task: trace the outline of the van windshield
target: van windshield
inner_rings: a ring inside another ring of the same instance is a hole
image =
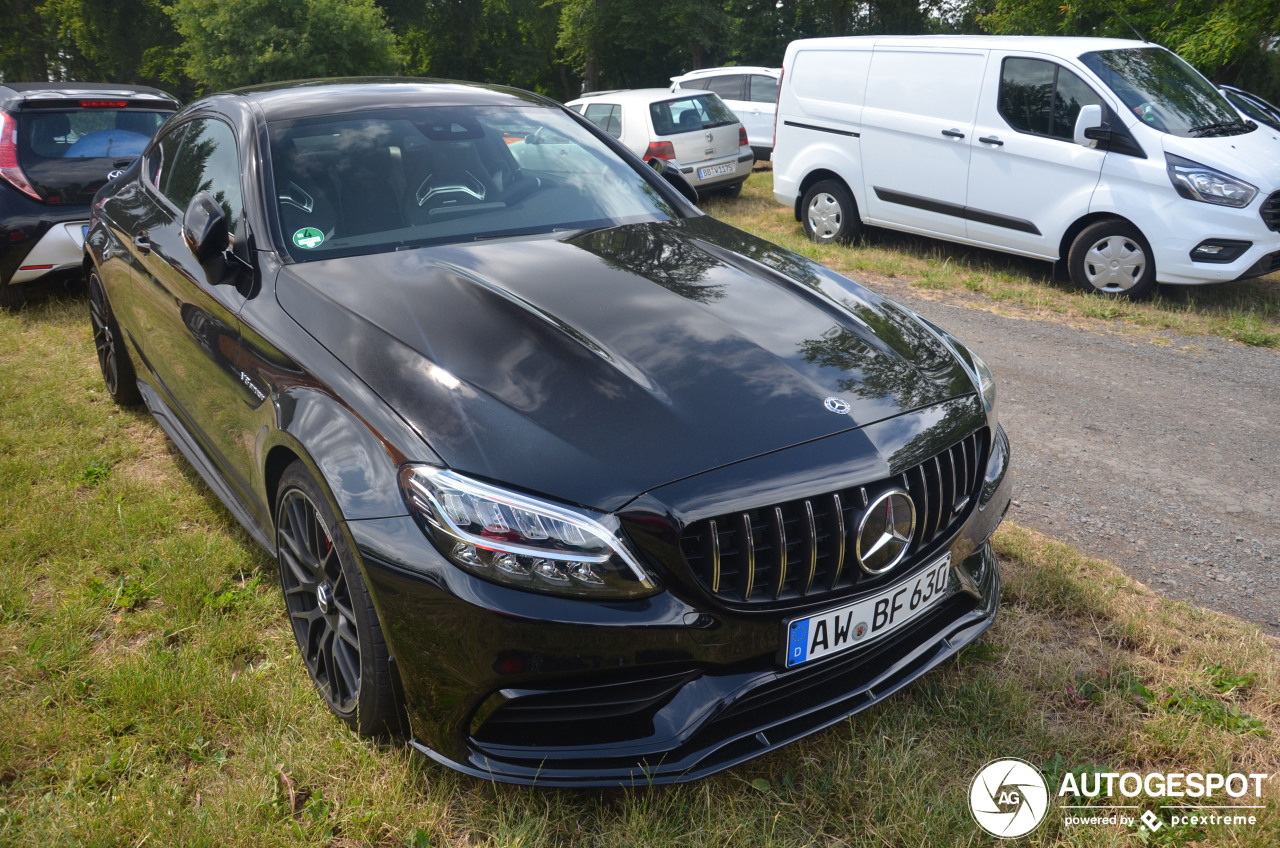
[[[1171,134],[1186,137],[1226,136],[1243,134],[1256,129],[1256,125],[1246,122],[1211,84],[1179,57],[1164,49],[1153,47],[1090,52],[1079,58],[1100,78],[1132,112],[1153,128]]]

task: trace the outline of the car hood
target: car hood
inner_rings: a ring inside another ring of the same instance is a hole
[[[706,217],[666,223],[629,225],[552,237],[519,238],[300,263],[282,269],[276,295],[286,311],[409,422],[444,461],[457,470],[597,509],[614,510],[647,490],[714,468],[861,426],[975,391],[972,382],[947,345],[910,312],[808,260]],[[847,402],[847,415],[828,410],[828,397]]]

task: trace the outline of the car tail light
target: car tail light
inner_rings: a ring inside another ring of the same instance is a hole
[[[128,101],[108,100],[80,100],[79,105],[84,108],[106,108],[119,109],[128,107]]]
[[[739,128],[738,141],[740,147],[744,147],[748,145],[748,138],[747,133],[744,127],[740,126]]]
[[[656,141],[650,143],[643,157],[646,161],[653,158],[668,160],[675,160],[675,155],[674,148],[672,143],[668,141]]]
[[[13,115],[0,111],[0,177],[17,189],[35,199],[40,200],[40,195],[33,189],[18,163],[17,150],[17,123]]]

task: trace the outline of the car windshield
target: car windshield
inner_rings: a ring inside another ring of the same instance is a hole
[[[1245,122],[1212,85],[1178,56],[1161,48],[1151,47],[1092,52],[1081,55],[1081,61],[1098,76],[1135,115],[1157,130],[1184,137],[1202,137],[1218,135],[1238,135],[1257,128]]]
[[[393,109],[270,122],[269,134],[275,198],[286,250],[295,262],[447,243],[666,220],[679,216],[643,168],[633,167],[577,121],[557,109],[535,106],[449,106]]]
[[[1253,119],[1268,124],[1273,127],[1280,129],[1280,110],[1256,95],[1251,95],[1246,92],[1224,89],[1223,94],[1238,109]]]
[[[655,133],[660,136],[665,136],[697,131],[736,123],[738,119],[717,95],[708,93],[689,96],[675,97],[650,104],[649,109]]]

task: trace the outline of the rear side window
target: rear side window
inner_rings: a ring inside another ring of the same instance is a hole
[[[20,112],[19,123],[20,149],[24,162],[32,160],[103,158],[120,158],[140,155],[156,131],[170,113],[164,112],[99,109],[60,110],[39,109]]]
[[[650,104],[649,111],[656,135],[663,136],[696,131],[736,123],[738,118],[714,93],[682,97],[676,97]]]
[[[1022,58],[1006,58],[1003,64],[998,103],[999,112],[1012,128],[1020,132],[1045,136],[1067,141],[1073,140],[1075,122],[1083,105],[1102,105],[1102,101],[1091,88],[1072,72],[1052,62]]]
[[[616,104],[602,104],[597,103],[586,106],[584,117],[614,137],[619,138],[621,134],[621,107]]]
[[[749,101],[754,102],[768,103],[772,104],[776,102],[779,85],[778,80],[772,76],[758,75],[750,75],[750,92]]]
[[[198,119],[187,124],[170,164],[161,176],[160,190],[178,209],[185,210],[194,196],[201,191],[208,192],[223,208],[229,230],[234,232],[241,215],[243,205],[240,183],[240,164],[234,135],[229,125],[214,119]]]
[[[746,100],[744,89],[746,76],[742,74],[728,74],[701,78],[692,80],[682,83],[682,87],[712,91],[722,99],[737,100]]]

